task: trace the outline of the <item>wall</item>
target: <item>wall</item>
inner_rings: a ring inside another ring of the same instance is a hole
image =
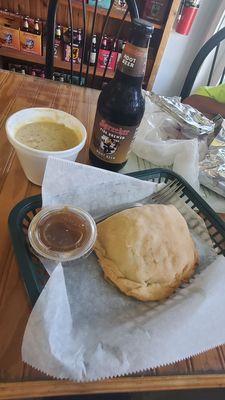
[[[153,91],[159,94],[169,96],[179,95],[189,68],[195,56],[205,41],[207,39],[213,34],[219,21],[219,18],[225,9],[225,0],[201,0],[201,4],[196,19],[188,36],[184,36],[179,34],[174,31],[171,33],[162,61],[153,87]]]

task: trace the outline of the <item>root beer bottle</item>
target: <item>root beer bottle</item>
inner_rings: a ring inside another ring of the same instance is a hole
[[[145,107],[145,102],[142,93],[142,82],[144,77],[146,66],[149,41],[153,31],[153,25],[146,21],[141,19],[134,19],[132,23],[130,38],[123,51],[122,56],[118,64],[114,79],[104,87],[99,97],[98,102],[89,154],[92,164],[99,167],[115,171],[117,171],[123,167],[127,160],[129,150],[137,129],[143,116]]]

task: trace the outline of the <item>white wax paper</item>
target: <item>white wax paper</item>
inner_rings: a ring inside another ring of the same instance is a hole
[[[200,266],[191,282],[178,290],[170,299],[160,303],[143,303],[124,295],[104,280],[101,269],[94,254],[83,260],[56,266],[34,307],[27,324],[22,347],[23,360],[39,370],[55,377],[84,381],[100,379],[132,373],[177,361],[224,343],[225,339],[225,316],[224,312],[225,294],[225,259],[221,256],[215,257],[210,239],[203,222],[182,200],[174,198],[173,202],[185,217],[200,254]],[[125,202],[142,198],[154,190],[154,184],[70,162],[49,158],[43,185],[43,205],[64,204],[73,204],[84,208],[97,215]]]

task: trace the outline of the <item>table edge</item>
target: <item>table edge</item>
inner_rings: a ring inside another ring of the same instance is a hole
[[[201,375],[197,374],[195,375],[169,375],[165,376],[137,377],[130,377],[110,379],[93,382],[82,383],[60,380],[43,380],[35,381],[13,382],[0,382],[0,399],[10,399],[29,398],[32,394],[32,398],[45,396],[45,397],[65,395],[78,395],[108,393],[113,393],[163,391],[196,389],[225,388],[225,374],[209,374]]]

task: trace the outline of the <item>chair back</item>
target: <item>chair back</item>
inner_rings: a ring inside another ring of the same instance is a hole
[[[208,79],[206,84],[210,86],[213,75],[218,57],[219,51],[221,46],[221,42],[225,39],[225,28],[223,28],[217,32],[205,43],[196,56],[189,70],[187,75],[180,95],[182,100],[190,95],[193,86],[196,79],[198,73],[203,63],[206,59],[209,54],[214,50],[213,60],[210,69]],[[220,79],[219,84],[222,83],[225,75],[225,61],[224,63],[224,67],[222,71]]]

